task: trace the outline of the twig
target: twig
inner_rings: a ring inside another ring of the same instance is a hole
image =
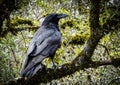
[[[104,47],[108,55],[110,55],[110,54],[107,47],[106,46],[102,44],[97,44],[103,47],[103,49]]]

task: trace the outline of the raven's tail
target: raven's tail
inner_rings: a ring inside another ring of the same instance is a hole
[[[22,69],[21,73],[21,77],[30,77],[37,73],[37,71],[43,68],[45,66],[41,63],[37,64],[33,66],[33,65],[30,67],[28,67],[24,69]]]
[[[30,59],[31,58],[27,56],[27,58],[25,62],[24,67],[22,69],[21,73],[21,77],[29,77],[34,75],[34,73],[35,75],[38,70],[43,68],[45,66],[40,62],[42,62],[45,57],[46,56],[41,56],[37,57],[39,56],[33,57]]]

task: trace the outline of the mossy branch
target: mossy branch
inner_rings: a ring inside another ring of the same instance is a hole
[[[36,30],[40,27],[38,26],[25,26],[23,27],[18,27],[9,29],[5,28],[7,29],[5,30],[1,33],[0,37],[4,37],[8,34],[7,33],[11,32],[13,35],[17,35],[18,32],[25,30]]]
[[[5,25],[6,25],[5,29],[3,26],[4,29],[5,30],[1,31],[0,37],[5,37],[10,31],[13,35],[17,35],[18,32],[25,30],[36,30],[40,27],[35,25],[34,25],[33,21],[32,21],[28,19],[19,18],[17,17],[16,19],[12,19],[12,20],[9,18],[7,19]]]
[[[77,65],[77,64],[72,63],[68,63],[63,65],[59,68],[55,70],[50,68],[46,68],[46,67],[40,71],[35,75],[33,77],[27,78],[19,78],[8,82],[8,83],[2,85],[38,85],[40,83],[46,83],[51,81],[55,79],[58,79],[64,77],[68,75],[70,75],[79,70],[83,70],[85,68],[96,68],[100,66],[109,65],[119,66],[120,64],[120,58],[116,58],[118,59],[114,59],[103,61],[96,61],[84,64],[81,64],[83,63]],[[85,59],[81,57],[81,61],[82,61]]]

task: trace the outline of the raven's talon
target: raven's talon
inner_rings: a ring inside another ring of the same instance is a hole
[[[52,69],[55,69],[56,71],[57,67],[55,64],[53,67],[52,65]]]

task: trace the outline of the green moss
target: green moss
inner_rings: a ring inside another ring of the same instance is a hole
[[[31,20],[27,19],[25,19],[17,17],[17,18],[10,21],[10,27],[14,27],[13,28],[16,26],[23,25],[21,24],[25,25],[26,24],[32,26],[33,24],[33,22]]]
[[[75,34],[77,35],[73,36],[71,41],[70,44],[80,44],[81,45],[85,43],[86,37],[81,35],[82,34]]]
[[[69,38],[70,39],[69,44],[78,45],[83,45],[88,38],[89,36],[89,32],[84,32],[86,33],[79,33],[78,35],[78,33],[74,35],[70,35]],[[69,41],[65,40],[64,39],[63,43],[65,46],[67,42],[68,44],[68,42]]]
[[[28,19],[17,17],[13,18],[9,19],[11,18],[9,18],[5,20],[4,20],[3,24],[4,22],[3,26],[3,30],[1,32],[0,37],[4,37],[5,36],[10,32],[14,35],[15,35],[20,31],[28,28],[33,27],[33,30],[39,27],[36,26],[38,26],[38,22],[37,21],[33,21]]]
[[[72,27],[76,28],[80,28],[80,21],[73,19],[69,20],[66,21],[61,24],[61,28],[65,29],[67,27],[71,28]]]

